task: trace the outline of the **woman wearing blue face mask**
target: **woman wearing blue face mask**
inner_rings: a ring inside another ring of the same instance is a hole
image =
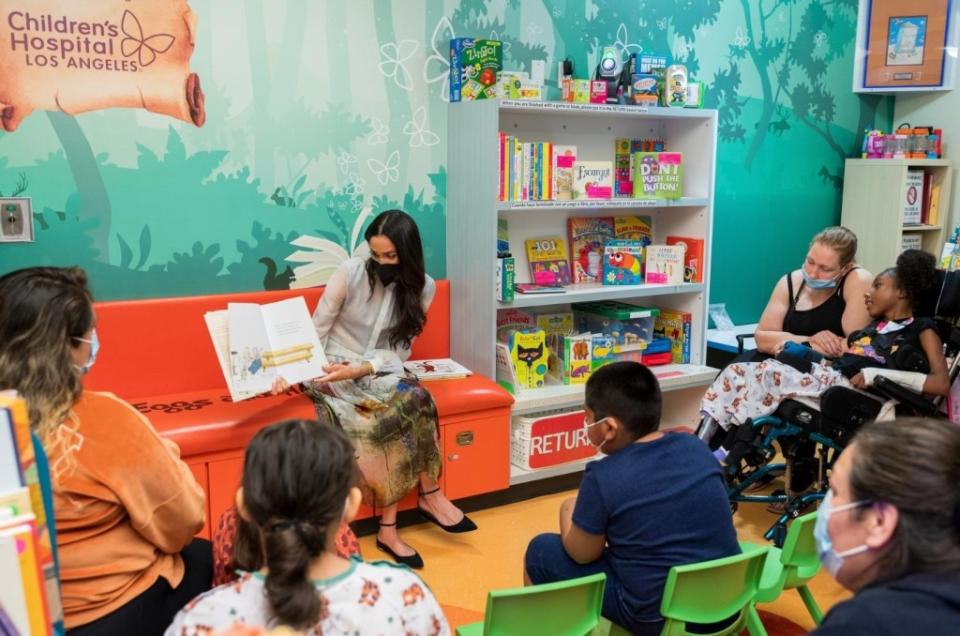
[[[853,598],[834,607],[814,633],[819,635],[848,634],[960,634],[960,427],[945,420],[902,419],[889,422],[878,422],[864,426],[836,462],[830,478],[830,492],[820,507],[815,532],[818,550],[825,568],[840,584],[854,592]]]
[[[328,374],[305,383],[305,389],[325,413],[332,412],[356,447],[363,480],[361,487],[365,503],[381,511],[377,547],[411,568],[423,567],[422,557],[400,538],[396,528],[397,503],[415,488],[419,489],[418,509],[428,519],[448,532],[461,533],[477,529],[471,520],[444,496],[437,482],[441,461],[437,438],[438,414],[429,392],[403,370],[403,362],[408,359],[412,342],[422,331],[435,290],[435,283],[425,272],[421,239],[413,218],[399,210],[390,210],[376,216],[364,234],[371,254],[367,259],[354,257],[341,264],[329,280],[315,312],[314,323],[330,364],[324,369]],[[289,385],[280,378],[273,387],[273,393],[285,391]]]
[[[210,587],[212,571],[210,542],[194,539],[204,522],[204,494],[173,443],[162,439],[142,414],[112,394],[83,390],[83,377],[95,363],[99,345],[92,302],[83,270],[75,268],[34,267],[0,276],[0,389],[15,389],[27,402],[31,427],[43,442],[49,460],[59,555],[64,619],[69,636],[109,634],[161,634],[183,604]]]
[[[862,300],[872,283],[874,276],[856,264],[857,236],[845,227],[828,227],[817,234],[811,242],[802,267],[780,278],[760,318],[755,335],[757,350],[742,355],[733,362],[759,362],[781,352],[787,342],[806,345],[827,358],[843,354],[847,336],[867,326],[871,319]],[[812,486],[816,473],[813,444],[794,444],[789,440],[782,440],[783,451],[789,458],[788,494],[800,494]],[[715,449],[721,446],[731,447],[734,440],[712,423],[707,423],[697,433]],[[772,504],[771,512],[782,513],[783,504]]]

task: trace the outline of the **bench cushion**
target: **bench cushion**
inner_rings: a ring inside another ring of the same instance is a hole
[[[160,433],[178,444],[184,457],[243,448],[262,426],[286,419],[314,419],[316,415],[312,400],[304,394],[261,396],[233,403],[226,391],[214,389],[136,398],[129,401],[148,417]],[[478,375],[467,378],[426,382],[425,385],[435,400],[441,420],[452,416],[509,407],[514,399],[493,381]]]

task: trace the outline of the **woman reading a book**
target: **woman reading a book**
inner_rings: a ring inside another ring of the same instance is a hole
[[[321,414],[332,413],[355,446],[363,479],[362,490],[366,503],[381,511],[377,547],[413,569],[424,566],[419,554],[399,538],[396,525],[397,505],[414,487],[418,488],[418,511],[448,532],[459,533],[476,529],[476,525],[445,497],[436,481],[441,467],[436,407],[429,393],[402,368],[415,337],[421,333],[436,284],[425,272],[421,240],[417,226],[410,216],[399,210],[384,211],[372,221],[365,234],[371,257],[347,259],[331,276],[314,314],[314,322],[329,362],[325,375],[304,384],[307,392],[314,399]],[[274,385],[274,394],[289,387],[281,378]]]
[[[842,355],[849,335],[866,327],[871,319],[862,299],[872,284],[874,276],[856,264],[857,238],[849,229],[837,226],[824,229],[813,237],[802,267],[780,278],[760,318],[755,335],[758,350],[745,353],[732,362],[758,362],[780,353],[788,342],[807,345],[821,355],[832,358]],[[809,488],[816,476],[813,444],[793,445],[786,441],[784,450],[789,466],[788,492],[800,493]],[[733,440],[725,440],[727,432],[719,428],[714,421],[706,419],[697,434],[715,448]],[[771,512],[779,512],[780,505],[771,505]]]
[[[50,465],[65,623],[70,636],[101,634],[160,634],[183,605],[211,586],[212,562],[210,542],[193,538],[204,524],[204,494],[173,443],[160,437],[146,418],[131,406],[111,394],[83,390],[83,378],[95,362],[99,346],[92,303],[84,271],[78,268],[37,267],[15,271],[0,277],[0,389],[14,389],[27,401],[31,428],[42,440]]]

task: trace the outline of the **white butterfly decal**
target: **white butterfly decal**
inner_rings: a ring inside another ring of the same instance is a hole
[[[380,73],[388,78],[392,78],[397,86],[409,92],[413,90],[413,80],[404,63],[414,56],[419,46],[418,42],[414,40],[403,40],[398,43],[386,43],[380,46],[381,59],[379,66]]]
[[[368,167],[383,187],[390,183],[398,181],[399,177],[399,172],[400,158],[399,151],[395,150],[387,157],[386,162],[382,162],[376,159],[368,159],[367,162]]]
[[[527,35],[529,40],[535,40],[537,36],[543,33],[543,29],[538,24],[534,23],[529,23],[526,28]]]
[[[350,173],[347,178],[348,178],[347,184],[343,188],[341,193],[352,196],[361,196],[364,192],[365,180],[356,173]]]
[[[735,36],[732,44],[734,47],[742,49],[747,47],[750,43],[751,39],[743,30],[742,26],[738,26],[736,30]]]
[[[415,148],[423,146],[432,146],[438,144],[440,140],[439,136],[426,128],[426,110],[423,105],[414,112],[412,120],[403,125],[403,132],[410,137],[409,144],[411,148]]]
[[[501,36],[495,29],[490,32],[490,39],[500,41],[502,45],[502,52],[503,56],[506,56],[510,49],[512,45],[512,43],[504,40]]]
[[[628,36],[626,24],[621,23],[617,30],[615,45],[620,53],[622,59],[626,58],[635,53],[641,53],[643,50],[642,46],[638,44],[628,42]]]
[[[667,28],[668,21],[666,17],[664,17],[657,21],[657,24],[658,28],[662,31],[666,30]]]
[[[438,22],[433,31],[430,42],[431,51],[430,55],[426,57],[422,72],[423,81],[428,84],[441,83],[440,96],[442,100],[449,102],[450,84],[450,78],[449,41],[456,37],[452,24],[447,17],[443,17]]]
[[[383,121],[376,117],[371,118],[372,131],[367,137],[367,141],[368,145],[379,145],[389,143],[389,137],[390,129]]]
[[[340,172],[345,175],[349,174],[352,164],[358,163],[357,157],[343,150],[337,157],[337,162]]]

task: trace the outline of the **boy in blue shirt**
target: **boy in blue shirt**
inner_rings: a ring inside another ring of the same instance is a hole
[[[608,457],[587,464],[577,496],[563,502],[560,511],[560,534],[541,534],[530,542],[525,557],[525,584],[540,584],[605,572],[607,577],[602,615],[637,634],[659,634],[663,621],[659,608],[666,577],[671,566],[700,562],[740,553],[721,469],[707,447],[694,434],[658,431],[661,413],[661,394],[657,380],[648,368],[636,362],[618,362],[599,368],[586,383],[584,423],[590,442]]]

